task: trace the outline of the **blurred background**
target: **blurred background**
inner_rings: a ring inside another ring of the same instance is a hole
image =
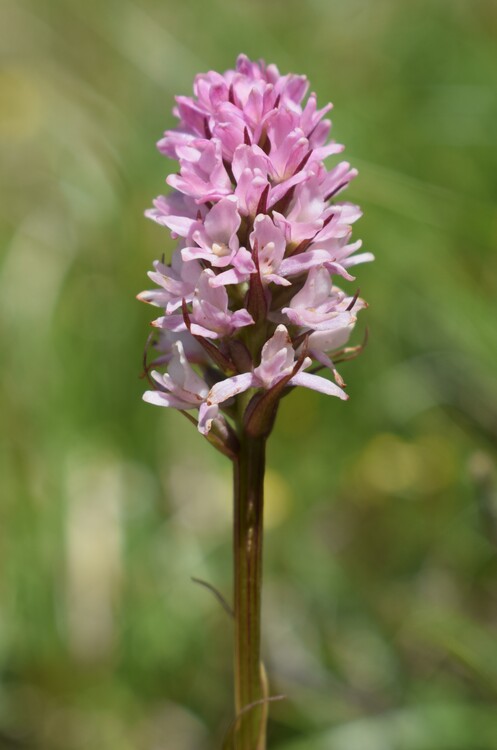
[[[276,750],[495,750],[497,746],[497,348],[496,343],[497,241],[497,5],[491,0],[307,0],[182,0],[1,0],[2,60],[0,79],[1,200],[0,325],[1,344],[0,563],[0,747],[42,750],[218,750],[231,719],[231,622],[213,596],[190,578],[204,578],[231,598],[230,467],[179,414],[142,404],[141,359],[152,311],[135,300],[153,260],[173,248],[166,231],[142,218],[172,167],[155,151],[155,142],[172,123],[173,94],[189,92],[196,72],[232,67],[239,51],[277,63],[282,72],[306,73],[321,102],[334,101],[334,137],[347,145],[346,156],[361,172],[346,196],[365,209],[355,233],[378,258],[375,264],[359,268],[357,283],[371,307],[361,317],[356,343],[369,325],[370,344],[360,358],[341,367],[352,397],[347,404],[302,389],[285,398],[269,448],[264,608],[265,653],[272,691],[289,697],[271,708],[270,747]]]

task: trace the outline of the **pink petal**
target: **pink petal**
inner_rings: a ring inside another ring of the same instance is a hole
[[[208,329],[192,321],[190,328],[192,335],[196,336],[200,336],[206,338],[210,338],[214,339],[219,338],[221,334],[219,332]],[[180,329],[174,329],[177,330],[182,330]]]
[[[232,284],[237,284],[245,280],[246,274],[241,274],[237,269],[233,268],[212,277],[209,282],[211,286],[216,287],[224,286]]]
[[[237,232],[241,222],[241,218],[237,209],[237,202],[235,198],[230,197],[222,199],[215,205],[210,210],[205,219],[204,223],[205,229],[209,237],[214,240],[223,242],[229,245],[232,238]]]
[[[242,327],[248,325],[254,324],[254,320],[248,311],[243,308],[234,312],[231,317],[231,324],[236,328]]]
[[[281,274],[285,276],[297,275],[309,270],[314,266],[322,265],[331,260],[329,253],[325,250],[311,250],[293,256],[282,261],[279,269]]]

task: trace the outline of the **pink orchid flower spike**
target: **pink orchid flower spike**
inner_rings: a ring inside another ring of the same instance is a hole
[[[170,263],[156,260],[149,275],[156,288],[140,293],[139,299],[161,309],[146,347],[157,358],[144,368],[154,384],[143,396],[146,402],[179,410],[195,423],[201,435],[234,462],[235,511],[234,578],[236,746],[244,749],[265,747],[265,702],[269,700],[260,683],[260,575],[250,573],[261,570],[262,509],[265,445],[276,418],[280,399],[298,386],[336,397],[337,402],[348,399],[335,363],[353,357],[362,347],[347,347],[365,301],[335,285],[336,276],[345,284],[355,279],[351,272],[374,257],[351,236],[361,208],[341,197],[358,172],[338,156],[344,147],[330,138],[331,123],[327,116],[332,104],[319,108],[305,75],[281,75],[277,67],[240,55],[234,68],[221,73],[213,71],[196,75],[192,95],[178,95],[173,111],[178,127],[167,130],[157,144],[160,152],[177,163],[176,171],[165,179],[172,191],[157,198],[145,215],[168,231],[176,244]]]

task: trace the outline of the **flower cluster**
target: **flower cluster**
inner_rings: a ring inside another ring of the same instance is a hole
[[[264,403],[267,412],[287,388],[299,385],[345,399],[344,384],[335,367],[334,356],[347,342],[364,301],[347,295],[332,282],[336,275],[352,281],[349,268],[373,258],[370,253],[356,253],[362,243],[350,241],[353,223],[361,216],[358,206],[334,200],[356,174],[347,162],[340,162],[328,172],[323,160],[341,152],[343,147],[328,139],[331,123],[325,117],[332,104],[318,110],[314,92],[306,98],[308,83],[304,76],[280,74],[276,66],[253,61],[241,55],[234,69],[221,74],[212,72],[195,77],[194,97],[177,96],[174,114],[180,119],[178,128],[166,132],[157,145],[162,154],[179,162],[179,172],[166,178],[173,191],[157,198],[146,216],[167,227],[179,244],[169,265],[157,260],[149,276],[157,288],[140,293],[139,298],[162,309],[164,314],[152,323],[159,330],[157,366],[167,365],[167,373],[152,370],[154,389],[143,394],[146,401],[183,410],[198,410],[198,429],[204,433],[230,429],[226,416],[255,418],[256,405]],[[307,370],[330,369],[333,381]]]

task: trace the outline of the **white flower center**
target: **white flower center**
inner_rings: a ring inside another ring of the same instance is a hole
[[[261,258],[260,269],[264,275],[268,274],[273,273],[273,260],[271,257],[274,251],[275,247],[275,243],[271,241],[265,245],[264,250],[263,257]]]
[[[213,243],[211,248],[213,253],[218,257],[223,257],[229,254],[230,250],[228,246],[224,243]]]

